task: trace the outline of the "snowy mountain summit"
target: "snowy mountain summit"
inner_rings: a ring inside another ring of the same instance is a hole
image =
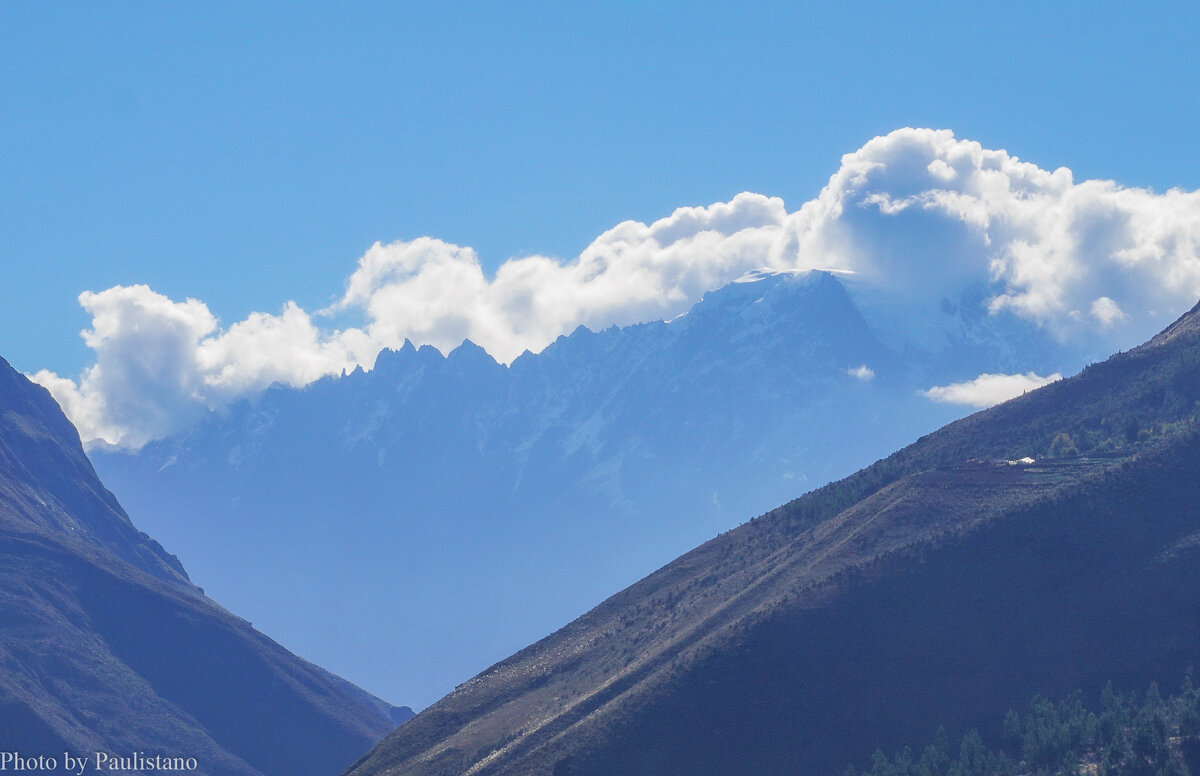
[[[436,698],[456,682],[716,533],[865,464],[964,412],[930,400],[921,390],[990,372],[1060,368],[1061,348],[1029,325],[988,315],[979,290],[916,315],[846,273],[757,271],[707,295],[678,318],[594,332],[583,327],[505,366],[468,340],[448,354],[411,344],[380,353],[372,369],[318,381],[304,389],[277,388],[211,416],[185,435],[149,444],[136,454],[93,450],[95,465],[138,522],[182,555],[193,575],[219,601],[245,614],[299,653],[383,694],[419,703]]]

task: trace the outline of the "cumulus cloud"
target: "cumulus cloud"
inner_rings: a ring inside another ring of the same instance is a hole
[[[101,440],[132,448],[185,427],[204,409],[218,407],[241,395],[263,389],[275,381],[300,386],[328,373],[349,367],[375,353],[368,348],[354,350],[355,338],[349,334],[322,335],[304,311],[289,302],[279,315],[254,314],[223,332],[207,306],[198,300],[173,301],[143,285],[81,293],[79,303],[92,317],[92,328],[82,333],[86,343],[96,354],[96,363],[85,370],[77,382],[43,370],[31,377],[49,389],[87,441]]]
[[[848,368],[845,372],[849,375],[863,381],[871,381],[875,376],[874,370],[864,364],[854,368]]]
[[[1061,379],[1062,375],[1058,373],[1045,377],[1030,372],[1025,374],[982,374],[972,380],[944,386],[936,386],[922,392],[926,397],[938,402],[981,408],[989,407],[1009,400],[1025,393]]]
[[[787,247],[783,227],[789,216],[781,199],[745,193],[724,204],[680,209],[651,225],[626,221],[598,237],[575,260],[564,262],[540,255],[506,261],[489,280],[473,250],[426,238],[371,247],[359,261],[343,296],[329,312],[362,309],[370,320],[365,331],[373,341],[386,346],[398,346],[406,338],[448,350],[468,338],[502,361],[510,361],[526,349],[537,351],[580,324],[592,327],[629,324],[677,315],[687,310],[703,293],[730,282],[747,271],[762,266],[784,267],[796,264],[795,250]]]
[[[1103,326],[1108,326],[1127,317],[1118,305],[1110,297],[1102,296],[1093,301],[1090,307],[1091,316]]]
[[[1067,168],[1049,171],[941,130],[903,129],[873,140],[846,156],[819,195],[790,212],[781,199],[748,192],[705,207],[686,207],[650,224],[627,220],[597,237],[579,256],[564,260],[538,255],[508,260],[489,277],[473,250],[428,237],[371,246],[359,260],[340,298],[328,309],[310,313],[289,302],[278,314],[257,313],[224,329],[202,302],[169,300],[144,287],[119,287],[79,297],[94,319],[85,337],[97,360],[75,381],[43,371],[34,377],[57,396],[85,437],[134,447],[185,425],[194,414],[277,381],[296,386],[358,364],[369,368],[380,348],[400,346],[405,338],[447,351],[469,338],[501,361],[508,362],[525,350],[537,351],[580,324],[595,328],[673,317],[686,311],[701,295],[759,267],[777,270],[830,269],[852,272],[856,282],[894,294],[915,310],[936,310],[945,300],[958,305],[966,288],[983,289],[973,296],[979,314],[1024,319],[1061,341],[1100,337],[1111,348],[1131,346],[1192,305],[1200,295],[1200,192],[1129,189],[1110,181],[1075,181]],[[333,327],[332,321],[352,319],[356,326]]]

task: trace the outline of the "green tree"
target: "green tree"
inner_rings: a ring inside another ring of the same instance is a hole
[[[1053,439],[1049,448],[1049,456],[1055,458],[1076,455],[1078,451],[1071,435],[1065,432],[1059,432]]]

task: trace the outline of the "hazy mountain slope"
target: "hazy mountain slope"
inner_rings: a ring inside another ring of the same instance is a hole
[[[131,752],[197,758],[200,772],[211,774],[327,774],[345,766],[394,725],[390,706],[291,654],[209,600],[189,582],[177,560],[136,529],[94,475],[75,433],[45,389],[31,384],[0,359],[0,725],[6,750],[32,754]]]
[[[883,344],[839,278],[827,273],[758,274],[710,293],[680,319],[594,332],[582,328],[505,368],[469,342],[444,357],[430,346],[381,352],[373,370],[320,381],[303,390],[277,389],[214,416],[188,435],[150,445],[137,454],[93,450],[97,469],[142,525],[184,556],[193,575],[218,600],[249,617],[293,649],[381,692],[430,703],[464,677],[557,626],[697,543],[823,482],[844,475],[963,413],[920,396],[917,389],[977,376],[949,370],[949,362],[983,364],[993,371],[1047,370],[1049,344],[1023,349],[1030,327],[1005,316],[970,315],[980,300],[944,304],[921,343],[937,354],[910,346],[901,354]]]
[[[1200,385],[1200,317],[1195,310],[1146,345],[1091,367],[1080,375],[946,427],[860,473],[797,500],[699,547],[609,600],[565,628],[475,677],[385,740],[352,773],[357,774],[780,774],[837,772],[873,751],[929,737],[938,724],[997,729],[1004,711],[1036,694],[1098,689],[1107,679],[1127,683],[1175,680],[1200,652],[1200,436],[1194,428]],[[1028,466],[1002,460],[1069,450],[1063,434],[1092,457],[1068,456]]]

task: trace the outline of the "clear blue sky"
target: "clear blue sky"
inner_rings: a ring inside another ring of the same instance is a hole
[[[1049,168],[1071,166],[1077,179],[1100,177],[1157,189],[1200,187],[1200,12],[1193,3],[735,3],[615,2],[600,3],[222,4],[7,2],[0,8],[0,353],[26,372],[45,367],[72,376],[91,360],[77,333],[89,323],[75,299],[82,290],[143,282],[175,299],[200,297],[227,323],[258,309],[275,313],[288,298],[314,310],[339,293],[356,260],[371,243],[429,235],[477,248],[486,267],[525,253],[573,256],[601,231],[625,219],[653,220],[683,205],[708,204],[747,190],[783,197],[792,208],[815,195],[845,152],[902,125],[942,127]]]

